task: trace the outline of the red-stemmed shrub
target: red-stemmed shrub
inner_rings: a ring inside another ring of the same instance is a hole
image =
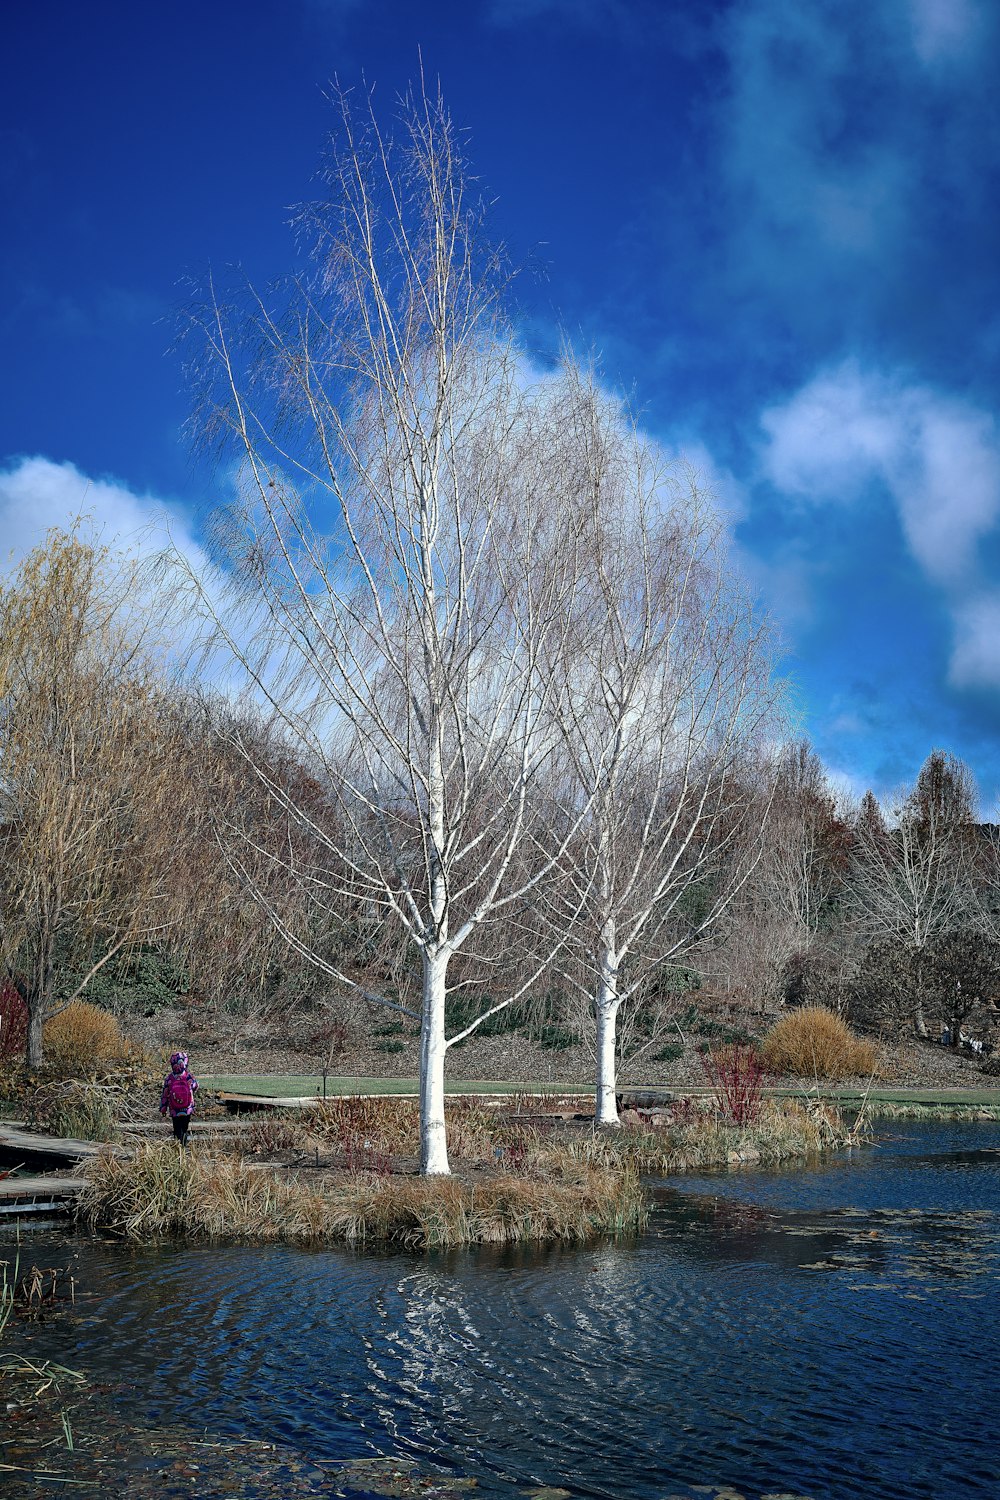
[[[717,1109],[723,1119],[741,1128],[753,1125],[760,1116],[766,1074],[762,1059],[753,1045],[736,1044],[702,1054],[702,1063],[709,1082],[714,1092]]]
[[[27,1039],[28,1011],[26,1003],[16,988],[10,982],[3,982],[0,986],[0,1066],[9,1067],[21,1061],[24,1057]]]

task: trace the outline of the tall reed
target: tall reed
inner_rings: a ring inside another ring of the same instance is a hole
[[[172,1143],[141,1144],[129,1158],[108,1152],[91,1164],[79,1211],[88,1223],[139,1241],[175,1235],[195,1238],[311,1243],[326,1240],[434,1246],[525,1241],[583,1241],[594,1235],[636,1229],[644,1219],[642,1188],[635,1170],[579,1159],[566,1152],[550,1152],[541,1175],[503,1173],[474,1185],[455,1178],[385,1177],[362,1173],[319,1188],[293,1173],[278,1175],[243,1162],[177,1150]]]
[[[0,1334],[1,1336],[13,1312],[18,1268],[18,1261],[15,1257],[13,1273],[9,1273],[9,1262],[0,1261]]]
[[[115,1138],[120,1090],[75,1079],[61,1082],[49,1082],[35,1088],[29,1100],[26,1115],[30,1124],[58,1137],[108,1142]]]
[[[646,1175],[660,1175],[723,1167],[745,1161],[768,1165],[834,1148],[847,1142],[852,1136],[835,1107],[824,1102],[787,1099],[766,1099],[752,1124],[740,1127],[708,1113],[696,1113],[660,1128],[645,1127],[598,1134],[571,1148],[585,1158],[611,1167],[627,1165]]]
[[[389,1171],[395,1158],[419,1155],[419,1115],[416,1102],[408,1099],[351,1097],[324,1101],[309,1114],[309,1132],[336,1147],[347,1170]],[[450,1158],[462,1163],[497,1163],[516,1169],[526,1167],[539,1138],[537,1131],[512,1119],[506,1111],[495,1110],[473,1099],[463,1097],[447,1101],[445,1114]]]

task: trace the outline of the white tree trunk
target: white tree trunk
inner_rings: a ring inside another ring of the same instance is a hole
[[[618,991],[618,955],[606,944],[601,955],[601,975],[595,999],[597,1055],[596,1111],[595,1122],[598,1126],[619,1127],[616,1080],[617,1019],[620,1002]]]
[[[424,954],[421,1042],[420,1117],[421,1169],[422,1175],[450,1175],[448,1158],[444,1107],[445,1023],[445,1001],[448,954],[437,950],[426,950]]]

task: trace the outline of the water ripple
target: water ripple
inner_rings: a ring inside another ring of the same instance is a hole
[[[129,1372],[118,1401],[145,1419],[290,1441],[316,1457],[341,1458],[381,1451],[408,1452],[476,1476],[485,1495],[510,1495],[511,1485],[560,1484],[578,1495],[645,1500],[729,1484],[751,1500],[780,1491],[827,1500],[993,1500],[1000,1491],[992,1401],[1000,1376],[1000,1129],[984,1126],[914,1127],[873,1151],[829,1168],[689,1179],[660,1190],[649,1232],[639,1240],[570,1251],[490,1250],[421,1256],[208,1248],[134,1252],[102,1244],[79,1247],[81,1284],[103,1288],[75,1324],[34,1333],[37,1349],[108,1378]]]

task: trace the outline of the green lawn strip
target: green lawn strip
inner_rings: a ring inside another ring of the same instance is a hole
[[[860,1103],[866,1098],[871,1102],[952,1106],[1000,1105],[1000,1090],[993,1088],[952,1089],[948,1088],[924,1089],[913,1088],[858,1090],[823,1090],[829,1097],[846,1104]]]
[[[322,1095],[323,1081],[321,1075],[210,1075],[199,1077],[200,1088],[214,1091],[286,1098]],[[486,1093],[491,1094],[581,1094],[589,1091],[588,1084],[570,1083],[454,1080],[446,1084],[446,1093],[454,1095]],[[414,1078],[344,1077],[329,1075],[326,1081],[326,1092],[329,1097],[361,1094],[418,1095],[418,1081]]]
[[[821,1087],[803,1082],[801,1087],[790,1086],[765,1090],[773,1096],[798,1097],[817,1094],[850,1108],[866,1099],[871,1104],[921,1104],[951,1107],[1000,1106],[1000,1088],[955,1088],[840,1089],[834,1086]],[[231,1075],[205,1075],[199,1080],[204,1090],[283,1098],[323,1095],[322,1075]],[[586,1083],[494,1080],[452,1080],[445,1085],[447,1095],[503,1094],[580,1095],[589,1093],[592,1086]],[[417,1079],[329,1075],[325,1084],[328,1097],[362,1094],[381,1095],[418,1095]],[[702,1085],[665,1087],[648,1086],[649,1091],[700,1096],[711,1095],[712,1090]],[[645,1092],[641,1086],[635,1092]]]

